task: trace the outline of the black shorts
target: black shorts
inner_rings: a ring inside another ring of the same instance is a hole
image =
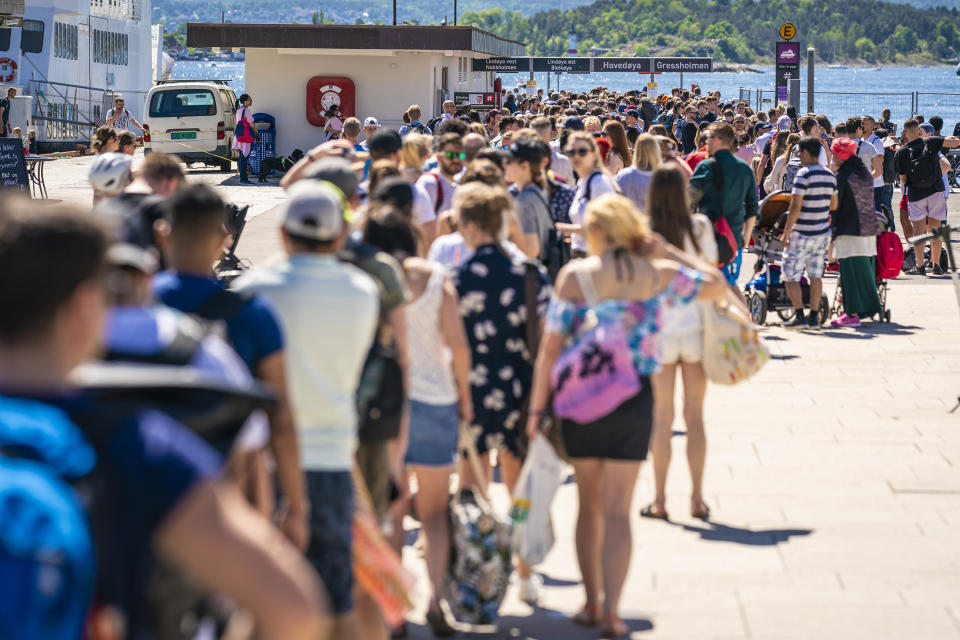
[[[597,458],[641,461],[646,459],[652,430],[653,414],[653,395],[649,378],[641,378],[642,389],[639,393],[625,401],[610,414],[591,423],[583,424],[568,420],[560,420],[564,445],[570,458]]]
[[[317,571],[329,594],[334,615],[349,613],[353,609],[352,596],[353,578],[352,555],[352,523],[354,508],[354,487],[350,471],[306,471],[306,482],[311,508],[309,521],[310,529],[309,543],[305,556]]]

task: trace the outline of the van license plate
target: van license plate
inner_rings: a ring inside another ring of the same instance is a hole
[[[196,139],[197,135],[196,132],[172,132],[171,135],[171,139]]]

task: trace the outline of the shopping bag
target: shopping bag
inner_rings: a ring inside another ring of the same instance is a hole
[[[406,613],[414,606],[410,595],[416,583],[413,575],[403,567],[399,556],[389,545],[379,531],[369,494],[360,474],[354,469],[353,474],[357,498],[357,505],[352,524],[353,543],[352,547],[353,571],[358,584],[378,605],[385,622],[391,627],[397,627],[404,623]]]
[[[709,381],[724,385],[735,385],[749,378],[762,368],[770,358],[770,354],[759,335],[759,331],[744,307],[728,292],[726,298],[712,305],[707,305],[704,313],[703,330],[704,345],[703,354],[703,365]]]
[[[513,525],[511,550],[531,566],[542,562],[553,545],[554,539],[550,510],[554,496],[563,480],[566,466],[552,447],[544,434],[532,441],[513,496],[510,514]]]

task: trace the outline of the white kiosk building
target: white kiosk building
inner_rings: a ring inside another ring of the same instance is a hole
[[[253,111],[273,114],[277,123],[277,153],[287,153],[296,146],[305,149],[321,141],[328,108],[338,106],[343,118],[375,116],[384,127],[399,128],[404,110],[413,103],[422,106],[424,121],[441,110],[442,102],[460,92],[492,92],[494,72],[472,72],[474,58],[522,56],[526,46],[471,27],[423,26],[212,24],[189,23],[187,45],[194,47],[246,48],[245,90],[254,100]]]

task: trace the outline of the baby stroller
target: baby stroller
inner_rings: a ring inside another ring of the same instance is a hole
[[[886,230],[877,237],[877,257],[875,263],[875,274],[877,290],[881,304],[881,311],[877,320],[881,322],[891,323],[891,311],[887,308],[888,279],[895,278],[900,274],[905,262],[902,250],[891,255],[884,250],[885,243],[901,244],[898,236],[890,230],[892,226],[892,214],[886,207],[882,207],[882,215],[886,222]],[[843,297],[840,273],[838,269],[837,274],[838,280],[829,316],[839,316],[842,312]]]
[[[219,280],[228,283],[240,275],[251,265],[236,255],[235,251],[239,243],[241,235],[244,229],[249,205],[241,206],[228,203],[225,226],[232,239],[230,246],[224,249],[220,259],[214,267],[214,273]]]
[[[774,310],[783,322],[789,322],[794,315],[793,305],[787,293],[785,284],[781,278],[781,265],[784,247],[779,238],[785,224],[791,197],[788,191],[778,191],[769,195],[760,203],[757,222],[747,251],[758,256],[754,269],[755,277],[745,287],[745,296],[753,322],[761,327],[765,322],[768,311]],[[830,311],[827,295],[822,295],[819,308],[821,325],[828,319]],[[810,288],[805,278],[800,281],[803,304],[809,307]]]

